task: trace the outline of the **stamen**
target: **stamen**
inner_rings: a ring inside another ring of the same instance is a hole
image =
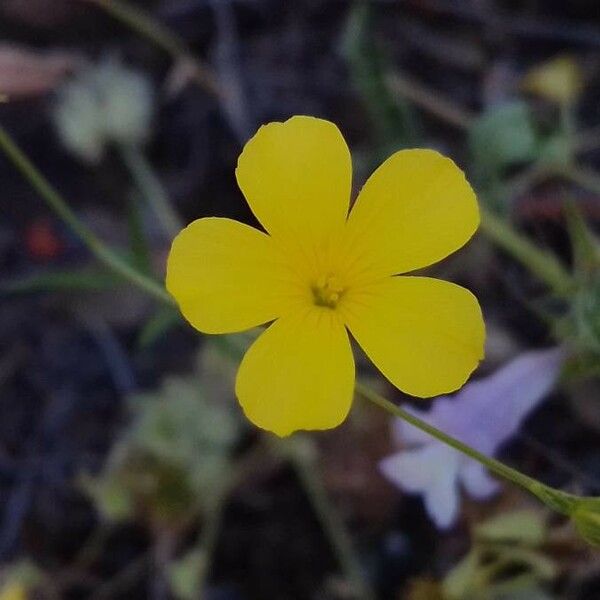
[[[331,274],[320,277],[311,288],[313,295],[314,304],[318,306],[326,307],[331,309],[335,308],[346,290],[335,275]]]

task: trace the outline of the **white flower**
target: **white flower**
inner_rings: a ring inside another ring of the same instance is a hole
[[[494,455],[504,443],[517,433],[523,421],[551,390],[559,374],[566,354],[560,347],[548,350],[527,352],[522,354],[490,376],[468,384],[453,397],[441,396],[434,400],[432,408],[426,413],[408,409],[428,423],[487,455]],[[480,500],[488,498],[498,490],[498,483],[491,478],[483,466],[400,419],[395,419],[392,426],[394,437],[403,450],[382,460],[379,467],[390,481],[406,492],[422,495],[427,512],[438,527],[444,529],[450,527],[455,521],[459,512],[459,495],[461,484],[469,496]]]
[[[143,143],[148,136],[153,112],[153,92],[150,82],[143,74],[127,68],[114,58],[109,58],[98,64],[81,71],[78,75],[63,86],[59,93],[57,104],[54,111],[54,118],[58,132],[65,146],[85,161],[93,163],[101,159],[107,144],[114,142],[126,145],[137,145]]]

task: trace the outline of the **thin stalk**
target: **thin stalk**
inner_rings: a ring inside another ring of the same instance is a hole
[[[151,600],[167,600],[169,596],[170,588],[168,577],[168,569],[173,559],[177,544],[177,534],[172,530],[166,529],[157,532],[154,543],[153,552],[153,566],[154,566],[149,593]]]
[[[224,511],[224,502],[220,502],[206,517],[202,530],[202,534],[200,548],[203,558],[202,564],[198,576],[198,590],[196,596],[196,600],[206,600],[208,577],[211,571],[213,559],[221,528]]]
[[[16,168],[31,185],[42,197],[59,218],[63,220],[80,239],[93,255],[109,269],[164,303],[174,304],[173,299],[159,283],[139,272],[105,245],[75,214],[64,199],[59,193],[32,163],[2,126],[0,126],[0,147]]]
[[[559,174],[561,175],[582,188],[587,190],[592,193],[600,195],[600,175],[594,171],[582,168],[575,165],[569,165],[558,170]]]
[[[570,515],[579,498],[548,486],[495,459],[481,453],[429,424],[357,381],[355,390],[364,398],[393,415],[400,418],[436,439],[478,462],[497,475],[510,481],[535,496],[551,508],[565,515]]]
[[[555,257],[541,250],[534,244],[522,235],[503,219],[480,207],[481,215],[481,231],[493,242],[504,250],[521,263],[536,276],[554,290],[558,295],[566,295],[574,288],[574,283],[568,272]]]
[[[158,218],[170,239],[174,238],[183,227],[183,223],[174,209],[164,188],[148,161],[139,147],[130,145],[120,145],[119,150],[123,160],[138,188]]]
[[[193,67],[193,76],[197,82],[213,94],[219,95],[218,85],[210,70],[193,55],[182,40],[167,27],[153,18],[149,13],[123,0],[82,0],[94,4],[105,11],[119,21],[167,52],[174,59],[187,63]]]
[[[436,90],[432,90],[420,83],[397,71],[387,77],[387,84],[392,92],[412,102],[416,105],[450,125],[464,130],[468,129],[474,121],[474,115],[442,95]]]
[[[349,582],[353,587],[354,597],[364,600],[374,600],[375,595],[365,580],[360,562],[354,549],[352,540],[345,525],[338,512],[331,503],[323,484],[311,461],[305,459],[292,452],[291,457],[292,463],[322,527]]]

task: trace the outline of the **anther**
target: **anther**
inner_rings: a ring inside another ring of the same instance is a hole
[[[329,275],[327,276],[321,276],[311,288],[315,305],[330,308],[335,308],[345,291],[345,288],[340,284],[338,279],[333,275]]]

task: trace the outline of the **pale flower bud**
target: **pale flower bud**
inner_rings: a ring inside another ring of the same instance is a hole
[[[153,112],[153,92],[151,84],[143,74],[128,68],[114,58],[109,58],[97,65],[88,67],[63,86],[59,93],[58,102],[54,111],[54,118],[59,135],[67,148],[86,162],[96,163],[101,159],[108,144],[138,145],[144,143],[149,134]]]

